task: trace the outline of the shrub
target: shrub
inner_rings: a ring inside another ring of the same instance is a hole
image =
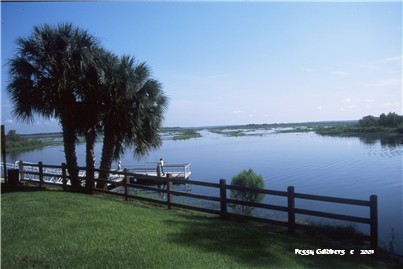
[[[264,181],[262,176],[256,174],[252,169],[247,169],[249,170],[244,170],[232,178],[231,185],[236,186],[246,187],[260,189],[264,189]],[[260,202],[264,198],[264,194],[250,191],[231,190],[231,198],[237,200],[248,202]],[[238,213],[248,215],[252,215],[254,208],[249,206],[243,205],[235,205],[234,210]]]

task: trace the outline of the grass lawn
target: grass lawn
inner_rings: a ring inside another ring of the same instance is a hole
[[[325,255],[303,256],[294,254],[295,249],[354,249],[354,246],[347,247],[341,242],[299,235],[289,236],[285,230],[262,224],[242,223],[222,220],[215,216],[180,210],[168,210],[162,207],[150,206],[135,202],[127,202],[100,195],[91,196],[83,194],[69,193],[57,191],[37,191],[33,192],[17,192],[1,193],[1,268],[196,268],[384,268],[401,268],[398,262],[381,255],[377,257],[354,255]]]

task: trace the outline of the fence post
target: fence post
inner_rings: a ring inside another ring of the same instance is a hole
[[[38,164],[39,180],[39,188],[42,188],[43,180],[43,165],[42,161],[39,161]]]
[[[67,189],[67,175],[66,170],[67,168],[65,163],[62,163],[61,167],[62,169],[62,178],[63,190],[66,191]]]
[[[289,233],[294,233],[295,231],[295,211],[294,213],[295,205],[294,188],[293,186],[289,186],[287,189],[288,195],[288,227]]]
[[[370,229],[371,245],[371,249],[374,250],[374,253],[377,254],[378,248],[378,218],[377,199],[377,195],[371,195],[370,198]]]
[[[167,173],[167,201],[168,209],[171,209],[171,205],[172,199],[173,198],[171,192],[173,186],[173,182],[171,181],[170,180],[172,175],[169,173]]]
[[[221,218],[223,219],[227,218],[227,205],[226,184],[226,180],[224,179],[220,179],[220,206]]]
[[[125,201],[129,200],[128,199],[128,182],[129,178],[127,174],[127,168],[124,168],[124,177],[123,182],[124,180],[125,196]]]
[[[22,160],[20,160],[19,163],[20,179],[19,181],[21,182],[24,178],[24,165]]]

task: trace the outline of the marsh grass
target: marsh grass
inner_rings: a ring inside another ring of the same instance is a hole
[[[173,137],[172,139],[175,140],[185,140],[189,139],[202,137],[202,136],[198,131],[194,130],[183,130],[181,133],[174,136]]]
[[[150,205],[133,201],[127,202],[102,195],[89,195],[56,191],[33,191],[2,193],[1,232],[2,268],[400,268],[398,263],[385,257],[321,255],[309,256],[294,255],[294,249],[316,249],[321,248],[344,249],[343,244],[326,238],[314,239],[301,234],[289,235],[285,230],[265,225],[245,222],[224,221],[215,216],[179,210],[168,210],[163,207]]]

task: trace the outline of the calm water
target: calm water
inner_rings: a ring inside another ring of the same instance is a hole
[[[271,189],[285,191],[288,186],[294,186],[296,192],[367,200],[372,193],[378,195],[379,233],[381,244],[388,246],[393,234],[396,238],[394,247],[403,255],[403,204],[402,167],[403,145],[385,143],[378,140],[370,141],[365,141],[355,138],[325,137],[310,133],[271,134],[261,136],[227,137],[203,131],[203,138],[179,141],[165,140],[163,145],[159,150],[151,152],[149,156],[140,160],[134,159],[132,153],[128,153],[121,159],[123,166],[140,162],[157,162],[161,156],[168,163],[192,163],[192,174],[191,179],[218,183],[220,178],[225,178],[229,184],[232,177],[244,169],[251,168],[265,179],[265,187]],[[7,163],[22,160],[29,162],[35,162],[42,161],[46,164],[59,164],[64,162],[64,154],[62,145],[14,155],[7,155]],[[369,209],[357,207],[352,208],[329,203],[320,203],[297,200],[296,207],[318,210],[332,210],[337,213],[369,217]],[[80,165],[85,165],[85,145],[78,145],[77,152]],[[278,203],[280,198],[266,197],[266,202]],[[207,193],[212,191],[192,188],[194,193]],[[101,145],[97,144],[96,149],[97,159],[101,151]]]

